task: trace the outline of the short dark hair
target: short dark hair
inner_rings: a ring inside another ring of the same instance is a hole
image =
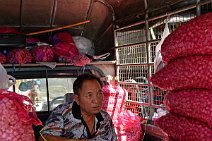
[[[92,74],[86,74],[88,73],[84,74],[83,74],[77,77],[78,78],[74,81],[73,86],[73,90],[75,95],[79,95],[79,91],[81,88],[85,80],[95,80],[100,84],[101,88],[103,87],[103,83],[100,79],[100,78]]]

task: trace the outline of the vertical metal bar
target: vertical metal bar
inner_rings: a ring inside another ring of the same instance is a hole
[[[114,48],[115,52],[114,56],[115,54],[114,58],[116,59],[115,72],[115,83],[116,85],[119,80],[119,69],[118,71],[119,67],[116,65],[119,64],[118,60],[119,62],[118,57],[119,59],[118,54],[118,48],[116,48],[118,46],[117,33],[116,35],[115,25],[113,25],[113,31],[114,41],[114,45],[115,47]]]
[[[15,78],[14,71],[15,73],[15,66],[13,66],[12,76]],[[16,92],[15,85],[13,85],[13,92]]]
[[[146,31],[145,29],[146,41],[146,45],[147,61],[148,66],[147,64],[148,73],[147,75],[149,78],[150,74],[150,68],[149,61],[150,63],[149,58],[149,44],[150,46],[149,42],[150,38],[149,27],[149,23],[148,19],[149,21],[148,17],[149,19],[148,14],[148,5],[147,0],[144,0],[145,8],[145,25]],[[148,84],[148,89],[149,93],[148,98],[149,96],[148,100],[150,111],[149,115],[151,116],[153,112],[152,112],[151,108],[152,110],[151,105],[152,107],[152,95],[151,86],[149,82]]]
[[[16,69],[14,64],[12,64],[13,66],[12,73],[12,75],[15,79],[15,73]],[[16,92],[15,85],[13,85],[13,92]]]
[[[56,10],[57,4],[56,0],[53,0],[53,2],[51,14],[50,24],[50,28],[54,27],[53,26],[54,21],[55,17]]]
[[[45,71],[46,82],[46,86],[47,98],[47,102],[48,114],[50,114],[50,103],[49,100],[50,100],[49,96],[50,98],[49,93],[48,80],[48,74],[47,67]]]
[[[200,16],[201,15],[201,11],[200,0],[196,0],[196,12],[197,16]]]

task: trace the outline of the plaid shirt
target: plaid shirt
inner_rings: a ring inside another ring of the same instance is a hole
[[[100,113],[96,114],[95,121],[95,133],[91,135],[87,126],[81,115],[79,104],[78,106],[75,102],[71,103],[67,103],[60,105],[54,109],[41,132],[42,135],[51,135],[63,137],[73,139],[89,139],[92,141],[117,141],[117,135],[116,137],[114,126],[110,117],[109,114],[104,111],[100,111]]]

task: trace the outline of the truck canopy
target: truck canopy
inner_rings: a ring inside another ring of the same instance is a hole
[[[111,52],[114,46],[113,25],[116,25],[117,27],[121,27],[131,23],[145,19],[145,9],[148,9],[149,17],[152,17],[178,8],[184,6],[188,5],[192,3],[196,3],[196,0],[185,0],[187,1],[179,0],[8,0],[10,1],[0,0],[0,26],[17,27],[19,31],[27,33],[59,27],[77,23],[85,21],[90,19],[90,22],[82,25],[64,29],[66,31],[70,32],[74,36],[82,36],[86,37],[94,42],[95,46],[95,54],[100,54],[108,52]],[[52,33],[46,34],[40,34],[39,37],[48,36]]]

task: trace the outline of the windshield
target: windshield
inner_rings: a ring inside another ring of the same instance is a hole
[[[32,101],[37,112],[38,111],[46,111],[48,110],[47,93],[49,93],[49,99],[50,111],[58,105],[64,103],[64,95],[67,93],[73,93],[73,83],[76,78],[48,78],[48,84],[45,78],[38,78],[36,79],[21,79],[17,80],[15,87],[15,92],[19,94],[24,95],[30,98]],[[12,87],[8,90],[13,91]]]

